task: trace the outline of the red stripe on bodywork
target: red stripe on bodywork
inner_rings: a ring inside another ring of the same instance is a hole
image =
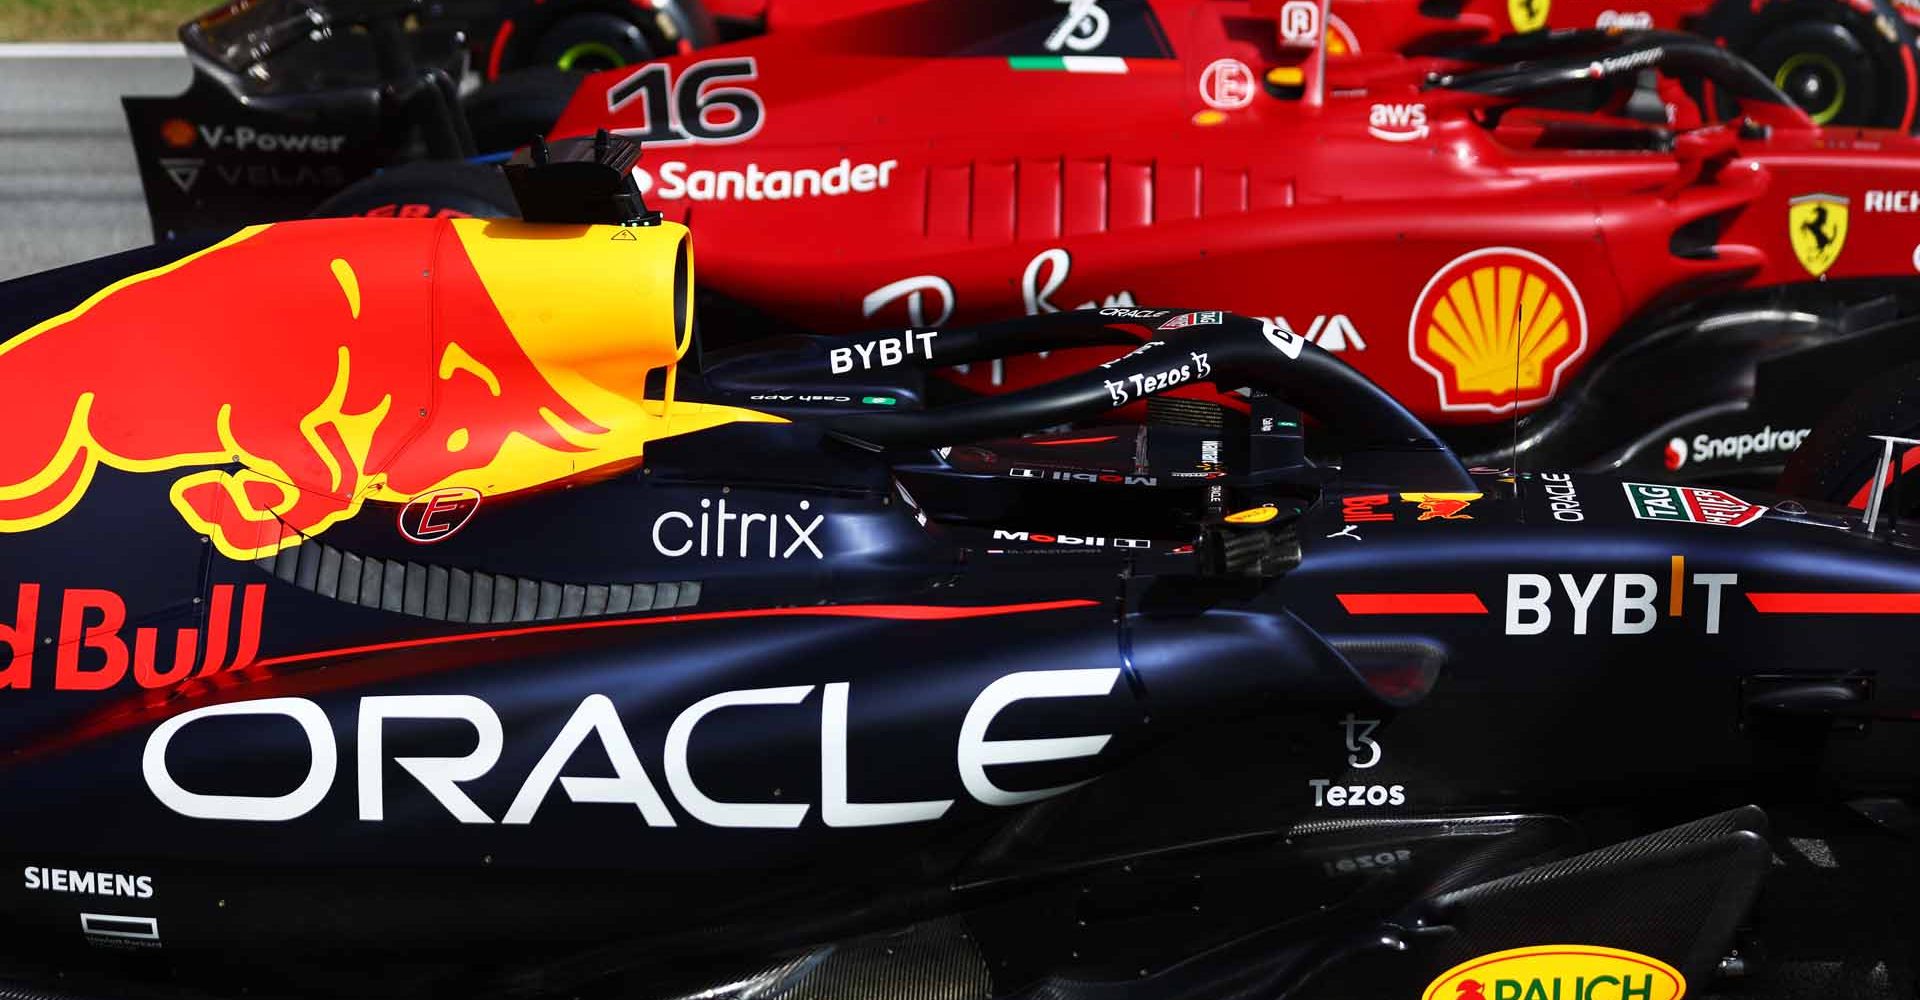
[[[1026,443],[1036,446],[1053,446],[1104,443],[1117,439],[1115,435],[1045,440],[1031,440]]]
[[[378,652],[529,635],[658,624],[774,617],[850,617],[918,621],[952,620],[1096,606],[1099,602],[1083,598],[1056,601],[986,606],[900,605],[840,605],[736,610],[599,621],[586,621],[402,640],[386,643],[315,651],[259,660],[255,666],[265,667]]]
[[[1899,130],[1904,133],[1912,130],[1915,112],[1916,98],[1916,67],[1911,49],[1904,45],[1899,47],[1907,86],[1907,100]]]
[[[1920,465],[1920,446],[1910,448],[1889,462],[1887,468],[1889,489],[1896,478]],[[1849,508],[1864,510],[1871,493],[1874,477],[1871,473],[1848,502]]]
[[[373,653],[424,648],[507,637],[656,624],[773,617],[848,617],[911,621],[959,620],[1013,614],[1096,607],[1102,603],[1088,598],[985,606],[904,605],[844,605],[734,610],[678,615],[564,623],[433,637],[316,651],[270,658],[169,688],[145,691],[97,711],[53,738],[12,751],[16,760],[78,745],[136,725],[152,723],[214,700],[230,700],[242,694],[255,698],[338,689],[361,682],[350,670],[341,668],[273,674],[274,667]],[[396,668],[383,666],[380,678],[390,680],[447,668],[455,664],[423,660]],[[254,640],[243,633],[243,652],[250,652]]]
[[[1336,595],[1347,612],[1353,615],[1475,614],[1488,614],[1487,608],[1475,593],[1399,593],[1347,594]]]
[[[510,19],[505,19],[501,23],[489,54],[489,59],[486,74],[488,80],[498,79],[504,52],[504,46],[514,29],[514,22]]]
[[[1763,613],[1800,614],[1920,614],[1920,592],[1890,593],[1750,593],[1746,595],[1756,611]]]

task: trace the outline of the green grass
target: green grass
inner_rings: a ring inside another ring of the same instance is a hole
[[[173,40],[180,23],[215,5],[215,0],[0,0],[0,42],[39,41]]]

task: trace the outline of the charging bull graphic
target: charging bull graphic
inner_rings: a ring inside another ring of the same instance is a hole
[[[580,471],[640,456],[646,441],[731,421],[778,419],[737,409],[641,398],[648,372],[678,363],[689,320],[674,308],[673,283],[689,281],[684,228],[664,226],[641,230],[642,239],[610,239],[607,226],[536,232],[520,224],[464,220],[329,220],[254,227],[171,264],[115,282],[76,307],[0,344],[0,393],[11,432],[0,446],[0,532],[28,531],[55,522],[80,502],[101,464],[137,474],[206,467],[175,479],[169,493],[180,516],[234,559],[267,556],[354,514],[366,499],[400,503],[429,490],[458,486],[490,495],[532,488]]]

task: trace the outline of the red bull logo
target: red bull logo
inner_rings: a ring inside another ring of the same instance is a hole
[[[109,285],[73,309],[0,344],[0,393],[12,433],[0,447],[0,532],[30,531],[54,523],[81,501],[101,466],[136,473],[186,472],[171,483],[170,498],[181,517],[231,558],[250,559],[272,554],[357,513],[366,500],[394,503],[455,488],[475,498],[539,487],[610,463],[639,460],[647,441],[739,420],[776,420],[753,411],[675,401],[643,395],[648,376],[675,365],[687,347],[690,257],[684,228],[668,225],[631,231],[638,239],[610,239],[611,227],[540,227],[480,220],[326,220],[249,228],[206,250]]]
[[[1420,513],[1416,520],[1425,521],[1438,519],[1451,520],[1467,520],[1474,519],[1466,511],[1470,503],[1482,497],[1481,493],[1402,493],[1402,500],[1415,502]]]
[[[259,649],[266,585],[247,585],[238,597],[233,585],[214,585],[207,606],[204,638],[198,628],[175,628],[170,643],[162,643],[162,630],[148,626],[132,629],[131,644],[126,633],[126,603],[118,592],[102,589],[79,588],[63,590],[57,602],[46,600],[38,583],[19,584],[12,624],[0,624],[0,643],[5,645],[6,666],[0,669],[0,689],[27,689],[46,685],[47,678],[35,678],[33,661],[36,645],[48,642],[56,644],[51,687],[57,690],[96,691],[116,687],[130,674],[138,685],[147,689],[171,687],[191,679],[205,679],[251,665]]]

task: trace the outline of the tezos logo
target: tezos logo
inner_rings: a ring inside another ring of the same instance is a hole
[[[1425,103],[1375,103],[1370,108],[1368,131],[1373,137],[1392,142],[1404,142],[1413,141],[1427,137],[1429,130]]]
[[[1207,352],[1189,352],[1192,363],[1184,363],[1160,373],[1147,375],[1133,374],[1124,375],[1119,381],[1106,380],[1104,384],[1114,406],[1122,406],[1134,400],[1198,379],[1207,379],[1212,371]]]

